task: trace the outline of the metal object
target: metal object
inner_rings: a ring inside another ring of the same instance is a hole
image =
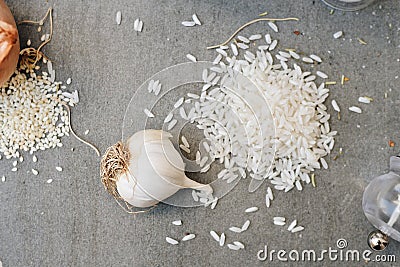
[[[371,249],[375,251],[382,251],[386,249],[386,248],[389,244],[389,240],[387,235],[378,230],[374,230],[376,231],[371,232],[368,237],[368,244]]]
[[[395,240],[400,242],[400,157],[392,156],[390,159],[390,168],[389,172],[373,179],[364,190],[362,206],[365,215],[374,227]]]
[[[366,7],[375,1],[376,0],[322,0],[324,3],[333,8],[345,11],[354,11],[359,10]]]

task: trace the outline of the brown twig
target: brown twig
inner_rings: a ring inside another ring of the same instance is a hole
[[[217,48],[221,46],[225,45],[231,41],[239,32],[248,26],[257,22],[262,21],[297,21],[300,19],[296,18],[257,18],[259,19],[255,19],[249,22],[248,22],[240,27],[224,42],[218,45],[210,46],[206,48],[208,49],[212,49]]]

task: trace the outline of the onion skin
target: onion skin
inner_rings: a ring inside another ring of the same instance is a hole
[[[0,0],[0,86],[9,79],[14,72],[17,66],[19,57],[20,49],[20,45],[18,32],[14,18],[10,10],[4,0]]]

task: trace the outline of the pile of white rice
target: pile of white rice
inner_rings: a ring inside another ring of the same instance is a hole
[[[302,57],[293,50],[275,52],[278,42],[272,39],[269,34],[265,35],[263,43],[258,45],[257,51],[251,52],[246,49],[262,36],[258,34],[248,38],[241,36],[229,45],[216,49],[218,55],[214,61],[214,67],[203,72],[204,85],[200,94],[190,94],[191,101],[185,101],[185,109],[190,111],[183,113],[183,118],[195,123],[203,132],[208,141],[204,146],[204,150],[197,160],[202,163],[207,156],[207,164],[202,168],[206,170],[215,161],[223,163],[225,167],[218,175],[218,179],[225,179],[229,183],[246,176],[245,169],[253,180],[248,190],[255,191],[263,179],[269,179],[275,189],[287,192],[295,187],[300,190],[311,181],[311,173],[316,169],[329,168],[323,157],[329,154],[333,148],[336,131],[331,131],[329,124],[330,116],[324,103],[330,92],[323,82],[318,83],[316,79],[328,78],[325,73],[318,71],[317,76],[301,69],[300,64],[320,64],[321,58],[315,55]]]

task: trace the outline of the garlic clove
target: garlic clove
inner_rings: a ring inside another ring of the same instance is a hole
[[[141,187],[135,187],[135,183],[125,172],[119,179],[116,183],[117,188],[118,192],[123,199],[130,204],[136,207],[143,208],[145,208],[153,206],[159,202],[159,201],[147,195],[144,191],[139,188]]]

